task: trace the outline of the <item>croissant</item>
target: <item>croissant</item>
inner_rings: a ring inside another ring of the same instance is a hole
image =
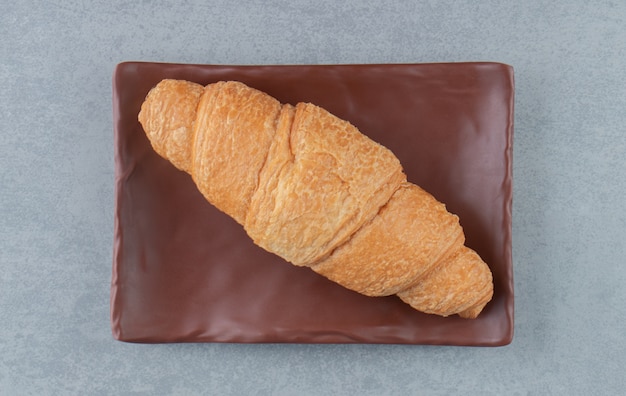
[[[448,212],[444,204],[416,185],[408,182],[399,161],[391,151],[360,133],[355,126],[310,103],[283,104],[267,94],[235,81],[219,82],[205,86],[182,80],[163,80],[148,93],[138,117],[155,151],[179,169],[190,174],[202,195],[212,204],[242,225],[255,244],[298,266],[304,266],[345,287],[368,296],[395,295],[418,311],[445,316],[457,314],[465,318],[476,318],[494,294],[491,270],[475,252],[464,245],[465,238],[457,216]]]

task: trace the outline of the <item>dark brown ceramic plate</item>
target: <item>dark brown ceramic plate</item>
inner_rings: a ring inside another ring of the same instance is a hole
[[[284,66],[227,66],[126,62],[115,68],[113,87],[116,189],[113,267],[111,305],[112,328],[115,339],[131,342],[188,342],[383,343],[496,346],[509,344],[513,334],[513,288],[511,251],[512,145],[514,84],[512,67],[496,63]],[[493,270],[495,288],[494,298],[476,320],[420,314],[395,297],[371,298],[349,291],[304,268],[295,267],[254,245],[240,226],[205,201],[189,177],[158,156],[152,149],[136,117],[147,92],[163,78],[184,79],[204,84],[221,80],[238,80],[268,93],[283,102],[309,101],[354,124],[365,134],[392,150],[402,163],[409,180],[427,189],[459,217],[466,234],[467,245],[476,250]]]

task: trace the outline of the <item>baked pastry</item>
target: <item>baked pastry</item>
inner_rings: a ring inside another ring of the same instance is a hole
[[[163,80],[149,92],[139,114],[139,120],[155,151],[179,169],[190,174],[199,190],[209,202],[241,224],[256,244],[298,266],[305,266],[343,286],[369,296],[386,296],[395,294],[418,311],[445,316],[457,314],[465,318],[475,318],[493,297],[492,272],[476,253],[464,245],[465,238],[457,216],[448,212],[443,204],[421,188],[407,181],[399,161],[391,151],[362,134],[353,125],[310,103],[282,104],[273,97],[235,81],[220,82],[203,86],[192,82],[177,80]]]

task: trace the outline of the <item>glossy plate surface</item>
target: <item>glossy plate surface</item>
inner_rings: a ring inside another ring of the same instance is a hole
[[[116,191],[111,313],[113,337],[127,342],[214,342],[381,343],[495,346],[509,344],[513,335],[513,277],[511,254],[512,147],[514,84],[512,68],[501,63],[279,66],[225,66],[127,62],[117,66],[113,79]],[[478,319],[467,321],[456,316],[445,318],[418,313],[395,297],[369,298],[343,288],[306,269],[296,267],[254,245],[239,225],[206,202],[189,177],[159,157],[152,149],[136,117],[147,92],[163,78],[184,79],[204,84],[222,80],[239,80],[286,103],[312,102],[359,127],[360,131],[393,151],[400,160],[410,181],[426,189],[458,215],[466,234],[466,243],[486,260],[494,275],[495,295]]]

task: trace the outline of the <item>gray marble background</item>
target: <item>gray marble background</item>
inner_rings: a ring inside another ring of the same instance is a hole
[[[622,395],[626,386],[622,371],[626,363],[626,250],[626,197],[626,1],[417,1],[182,1],[29,1],[3,2],[0,15],[0,395],[192,395],[196,394],[291,395],[477,394],[484,395]],[[111,103],[111,76],[116,63],[128,60],[230,64],[391,63],[496,60],[516,67],[516,100],[514,159],[513,251],[516,295],[516,323],[513,344],[499,348],[362,345],[247,345],[213,344],[134,345],[113,341],[109,328],[109,305],[113,220],[113,145]]]

